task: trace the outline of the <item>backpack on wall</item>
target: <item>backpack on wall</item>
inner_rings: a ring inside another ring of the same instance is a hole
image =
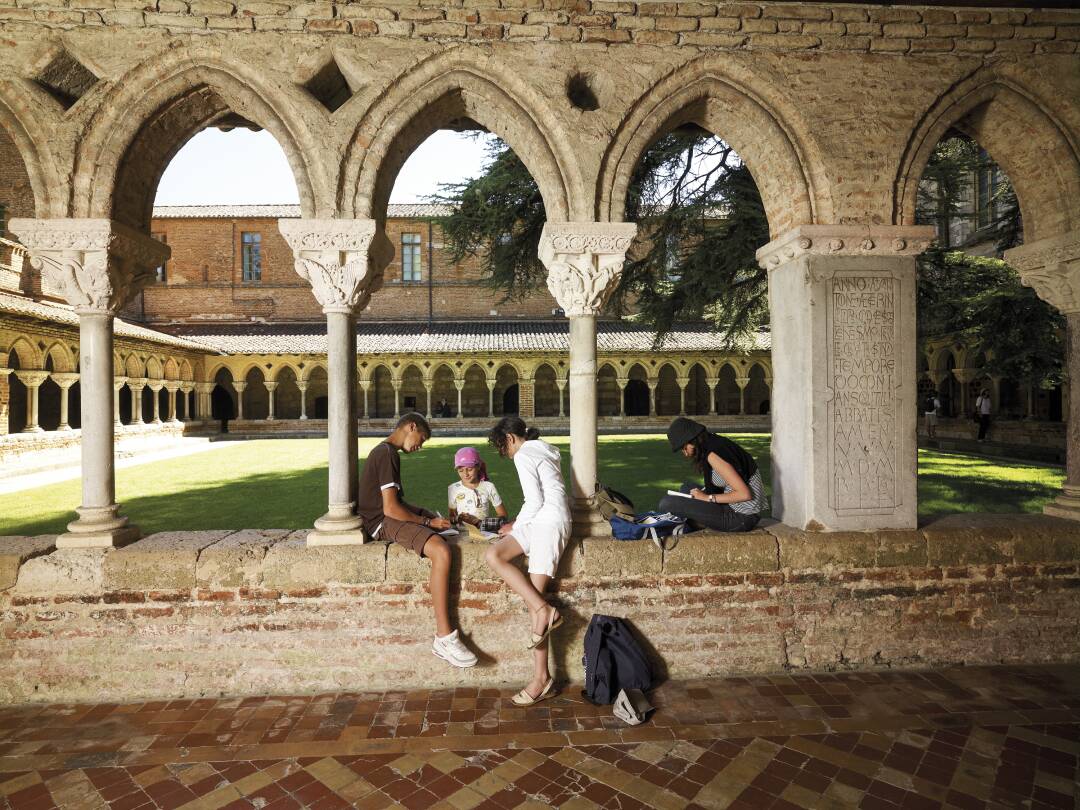
[[[605,520],[611,520],[613,516],[619,516],[631,520],[635,518],[634,505],[628,497],[610,487],[597,483],[594,500],[598,509]]]
[[[591,703],[607,705],[614,703],[620,691],[636,689],[646,691],[652,688],[653,682],[652,670],[647,658],[631,632],[628,624],[622,618],[594,614],[585,635],[583,663],[585,670],[585,687],[582,692],[583,697]]]
[[[663,513],[653,511],[640,514],[628,519],[616,514],[609,519],[615,539],[631,541],[649,538],[661,551],[674,549],[682,535],[686,530],[687,520],[669,512]]]

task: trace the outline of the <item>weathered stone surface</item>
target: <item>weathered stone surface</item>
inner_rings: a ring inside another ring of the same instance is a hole
[[[875,533],[878,540],[876,567],[923,566],[929,564],[925,536],[918,530],[882,530]]]
[[[196,569],[196,584],[200,587],[216,586],[221,587],[254,586],[261,584],[263,561],[269,548],[289,535],[290,530],[244,530],[233,533],[203,549],[198,557]]]
[[[779,570],[778,545],[776,538],[763,529],[747,533],[736,533],[696,532],[682,538],[675,549],[664,552],[663,573],[669,575],[775,571]]]
[[[114,550],[106,559],[104,565],[104,584],[107,590],[132,590],[193,588],[196,584],[196,564],[201,551],[231,533],[228,529],[203,532],[165,532],[152,535],[123,548]]]
[[[1044,515],[1016,515],[1009,521],[1015,537],[1014,559],[1017,563],[1074,561],[1080,559],[1080,522]]]
[[[778,523],[765,530],[777,539],[779,547],[779,567],[797,570],[824,568],[830,566],[841,566],[851,568],[869,568],[875,566],[878,541],[875,534],[866,532],[833,532],[825,534],[804,531]]]
[[[306,546],[307,530],[291,534],[268,549],[262,565],[262,584],[266,587],[286,590],[300,588],[324,587],[330,584],[357,584],[382,582],[386,575],[386,544],[378,542],[361,545],[326,546]]]
[[[20,567],[24,562],[34,557],[49,553],[55,549],[55,535],[41,535],[32,537],[14,536],[8,536],[0,537],[0,590],[5,590],[15,585]]]
[[[662,553],[651,540],[627,541],[599,538],[589,538],[582,542],[582,574],[588,577],[615,577],[636,576],[662,573],[664,558]]]
[[[939,519],[922,528],[926,538],[929,564],[936,565],[1002,564],[1012,561],[1014,550],[1014,534],[1012,522],[1007,516],[965,513]]]
[[[18,579],[14,591],[18,593],[97,593],[102,591],[104,582],[103,567],[108,548],[58,550],[46,555],[29,559],[19,568]]]

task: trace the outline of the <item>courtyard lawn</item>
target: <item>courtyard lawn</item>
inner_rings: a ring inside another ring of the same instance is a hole
[[[130,467],[117,472],[117,493],[125,514],[147,534],[160,531],[256,528],[307,528],[325,509],[327,486],[327,441],[323,439],[223,441],[215,449],[163,462]],[[926,451],[919,451],[920,518],[957,512],[1037,512],[1059,491],[1065,477],[1061,468]],[[664,437],[657,435],[601,436],[599,454],[601,481],[627,494],[641,511],[654,508],[664,491],[694,477],[688,461],[671,452]],[[457,477],[451,467],[454,450],[463,445],[477,446],[487,461],[490,474],[513,515],[520,505],[521,495],[512,461],[500,459],[478,438],[433,438],[420,453],[403,457],[402,470],[408,501],[444,511],[446,486]],[[81,497],[78,479],[0,497],[0,536],[62,533]],[[736,437],[759,461],[767,485],[769,479],[768,434],[742,434]],[[563,451],[564,471],[569,472],[569,437],[551,439]],[[361,459],[380,440],[372,438],[359,439]]]

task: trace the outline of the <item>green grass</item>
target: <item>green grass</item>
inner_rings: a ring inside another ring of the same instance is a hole
[[[125,513],[145,532],[231,528],[307,528],[325,510],[327,487],[327,441],[323,439],[224,441],[212,450],[167,461],[131,467],[117,472],[117,494]],[[1063,469],[920,450],[919,457],[920,517],[958,512],[1035,512],[1056,495],[1064,480]],[[654,508],[663,492],[695,477],[686,459],[670,452],[664,437],[656,435],[601,436],[599,455],[601,481],[627,494],[641,510]],[[463,445],[477,446],[487,461],[491,476],[513,515],[521,504],[521,494],[512,462],[499,458],[477,438],[436,438],[427,443],[420,453],[402,458],[402,473],[409,501],[433,509],[446,509],[446,486],[457,477],[451,467],[454,450]],[[0,535],[30,535],[62,532],[81,496],[78,479],[0,497]],[[741,434],[735,438],[757,458],[767,483],[770,476],[767,434]],[[569,437],[551,439],[563,451],[564,473],[569,474]],[[359,439],[361,459],[379,440]]]

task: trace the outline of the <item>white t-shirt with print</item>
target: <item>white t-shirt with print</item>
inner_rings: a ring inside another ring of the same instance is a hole
[[[457,514],[469,514],[478,518],[483,518],[494,516],[494,509],[503,503],[492,481],[481,481],[475,490],[458,481],[448,486],[448,500],[450,509],[455,510]]]

